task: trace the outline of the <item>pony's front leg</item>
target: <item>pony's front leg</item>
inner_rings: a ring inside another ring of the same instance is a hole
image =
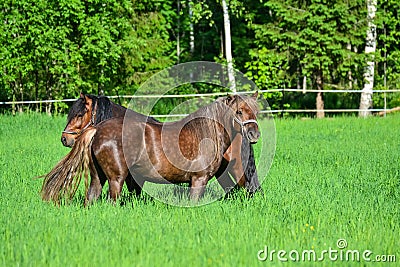
[[[225,158],[229,161],[228,168],[229,173],[230,173],[235,180],[237,185],[240,187],[244,187],[245,183],[245,176],[244,172],[242,159],[241,154],[241,148],[243,140],[241,135],[236,135],[230,146],[231,150],[230,151],[229,158],[226,157],[226,153],[224,154],[224,158]]]
[[[197,202],[204,194],[205,188],[209,179],[209,177],[205,176],[202,176],[198,177],[193,177],[191,181],[190,194],[190,199],[193,201]]]
[[[97,170],[98,166],[96,167],[95,163],[94,163],[92,158],[91,157],[89,164],[89,168],[90,172],[91,180],[85,200],[85,206],[98,199],[101,194],[102,190],[103,187],[106,180],[103,173],[102,173],[101,169]],[[101,173],[101,177],[99,176],[99,172]]]
[[[236,183],[232,181],[233,180],[229,177],[228,170],[228,164],[230,163],[229,160],[231,159],[226,159],[224,154],[224,157],[219,168],[215,174],[215,178],[216,177],[218,182],[224,190],[226,194],[227,193],[228,193],[235,187]]]

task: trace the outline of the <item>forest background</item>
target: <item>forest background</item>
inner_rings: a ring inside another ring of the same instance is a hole
[[[338,0],[334,1],[314,0],[297,1],[281,0],[225,0],[211,1],[157,0],[49,0],[2,0],[0,16],[0,102],[76,98],[80,92],[109,95],[132,95],[143,82],[156,72],[179,63],[194,61],[210,61],[230,65],[246,75],[262,90],[272,90],[264,94],[273,109],[365,109],[400,106],[400,93],[377,94],[376,90],[388,90],[400,88],[400,20],[398,15],[400,3],[394,0],[381,1],[371,0]],[[0,105],[2,112],[31,110],[53,112],[64,112],[68,107],[65,102],[47,104],[21,105]],[[223,88],[206,85],[187,85],[176,88],[172,93],[179,94],[220,92]],[[323,90],[360,90],[360,93],[324,93]],[[272,91],[283,88],[302,89],[302,92]],[[176,99],[169,99],[166,108],[176,105]],[[323,112],[316,113],[318,117],[324,116]],[[306,92],[314,88],[319,92]],[[370,115],[366,112],[359,115]]]

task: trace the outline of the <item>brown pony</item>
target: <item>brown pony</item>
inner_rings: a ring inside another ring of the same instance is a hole
[[[261,191],[256,169],[254,157],[254,151],[247,138],[242,139],[242,135],[236,135],[231,145],[224,154],[224,158],[218,171],[215,176],[218,177],[218,181],[227,193],[236,186],[245,187],[249,193],[253,193],[259,190]],[[79,99],[71,106],[67,119],[67,123],[61,137],[61,141],[64,146],[72,147],[76,138],[90,126],[94,126],[101,122],[110,118],[118,117],[122,117],[126,114],[127,109],[110,101],[108,97],[81,94]],[[130,116],[137,120],[142,121],[159,122],[155,119],[133,111],[131,111]],[[134,181],[130,182],[131,176],[126,178],[126,183],[130,192],[135,190],[138,195],[140,192],[140,187],[136,186]],[[229,177],[229,173],[234,178],[235,182]],[[91,173],[91,177],[97,174]]]
[[[256,120],[257,109],[256,96],[246,97],[236,95],[220,99],[177,122],[165,123],[139,121],[127,110],[125,118],[114,118],[98,124],[96,128],[88,127],[86,131],[77,138],[76,143],[69,154],[46,176],[42,189],[42,196],[44,200],[52,200],[57,201],[64,195],[72,197],[76,189],[76,182],[70,182],[78,180],[84,175],[87,182],[87,170],[89,166],[91,172],[97,173],[92,179],[86,198],[86,202],[97,199],[105,182],[104,177],[109,181],[109,197],[114,200],[118,197],[121,192],[123,184],[129,172],[134,176],[136,184],[141,187],[145,181],[160,183],[189,183],[191,200],[197,200],[203,195],[205,187],[208,181],[220,168],[224,153],[228,149],[236,135],[241,135],[252,142],[256,142],[260,135]]]

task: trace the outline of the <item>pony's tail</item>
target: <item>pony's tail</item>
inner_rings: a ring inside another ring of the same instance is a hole
[[[59,203],[61,199],[65,198],[68,200],[72,199],[78,188],[83,175],[85,178],[85,193],[88,189],[88,168],[91,155],[91,146],[93,137],[96,132],[96,128],[90,126],[82,135],[77,138],[73,147],[69,153],[47,174],[43,177],[45,178],[42,186],[41,193],[42,199],[46,201],[52,201]]]

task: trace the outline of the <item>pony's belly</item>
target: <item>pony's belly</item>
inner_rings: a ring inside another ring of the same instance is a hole
[[[167,171],[165,172],[162,170],[157,171],[162,178],[170,183],[189,183],[193,174],[185,171],[171,172]]]
[[[140,179],[144,181],[163,184],[170,183],[189,183],[193,174],[185,171],[174,169],[162,168],[160,169],[155,166],[140,166],[136,165],[131,167],[130,170],[132,174],[135,179]]]
[[[177,178],[171,177],[166,178],[164,177],[147,177],[143,179],[145,180],[144,181],[153,183],[162,184],[168,184],[172,183],[174,184],[189,183],[190,181],[191,180],[185,179],[180,179],[180,177],[175,177]]]

